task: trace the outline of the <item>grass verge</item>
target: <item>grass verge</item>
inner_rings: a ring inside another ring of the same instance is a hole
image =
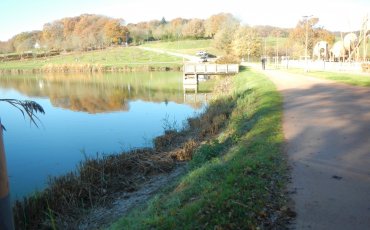
[[[220,135],[201,145],[192,156],[188,166],[188,172],[169,187],[161,194],[156,196],[146,205],[138,208],[112,225],[109,229],[241,229],[274,228],[284,226],[284,217],[287,212],[283,192],[285,187],[287,169],[285,159],[282,153],[283,137],[281,126],[282,112],[282,100],[272,83],[261,74],[249,71],[244,71],[233,79],[234,91],[231,96],[223,96],[226,104],[218,109],[224,109],[229,110],[226,124]]]
[[[288,72],[301,74],[305,76],[308,76],[320,78],[336,81],[342,83],[358,86],[362,86],[369,87],[370,85],[370,75],[351,73],[330,72],[328,71],[317,71],[303,72],[302,69],[291,69],[286,71],[288,71]]]

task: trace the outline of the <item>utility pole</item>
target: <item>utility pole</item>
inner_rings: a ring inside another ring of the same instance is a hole
[[[278,31],[276,34],[276,41],[275,56],[276,56],[275,61],[275,68],[279,67],[278,66],[278,61],[279,63],[278,57],[279,53],[278,55]]]
[[[314,15],[309,15],[311,16],[303,16],[304,20],[305,18],[306,24],[305,22],[306,26],[305,42],[305,72],[308,72],[308,58],[307,60],[308,52],[308,19],[312,17]]]
[[[288,69],[288,56],[287,55],[288,51],[288,47],[286,45],[286,53],[285,57],[286,63],[286,69]]]
[[[367,29],[368,21],[368,15],[365,16],[367,17],[365,17],[362,30],[363,30],[363,60],[365,63],[366,59],[367,53],[368,35],[368,27]]]
[[[5,154],[5,150],[3,140],[3,129],[1,123],[1,119],[0,121],[0,229],[5,230],[14,230],[14,226],[13,217],[12,213],[10,200],[9,185],[7,171]]]

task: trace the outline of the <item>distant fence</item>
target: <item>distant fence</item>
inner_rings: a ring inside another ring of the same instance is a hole
[[[364,73],[367,66],[364,66],[363,63],[357,62],[334,62],[320,61],[316,61],[308,60],[307,63],[303,60],[284,60],[279,63],[280,67],[295,68],[308,68],[309,70],[334,71],[342,71],[359,72],[363,71]]]
[[[60,54],[60,51],[49,51],[51,52],[35,53],[30,52],[19,54],[6,54],[0,55],[0,61],[4,62],[5,61],[9,61],[26,59],[39,58],[46,57],[55,56]]]

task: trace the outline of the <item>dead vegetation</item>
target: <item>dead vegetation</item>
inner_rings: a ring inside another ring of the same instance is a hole
[[[16,202],[13,208],[16,229],[72,229],[76,226],[76,222],[92,208],[104,206],[111,204],[114,198],[125,192],[133,192],[152,177],[156,175],[169,172],[174,169],[179,162],[191,160],[195,150],[202,142],[206,141],[221,131],[227,121],[234,106],[232,96],[224,97],[211,102],[206,111],[198,117],[188,119],[188,125],[182,131],[166,130],[165,134],[154,139],[154,148],[139,149],[115,155],[108,155],[97,158],[87,159],[79,165],[76,171],[56,178],[51,178],[47,188],[41,192]],[[223,84],[230,84],[230,79],[221,82]]]

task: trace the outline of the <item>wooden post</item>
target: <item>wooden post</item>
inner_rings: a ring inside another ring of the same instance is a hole
[[[0,229],[5,230],[14,230],[13,216],[12,213],[10,201],[9,186],[6,163],[5,152],[4,144],[3,139],[3,132],[1,123],[1,119],[0,122]]]

